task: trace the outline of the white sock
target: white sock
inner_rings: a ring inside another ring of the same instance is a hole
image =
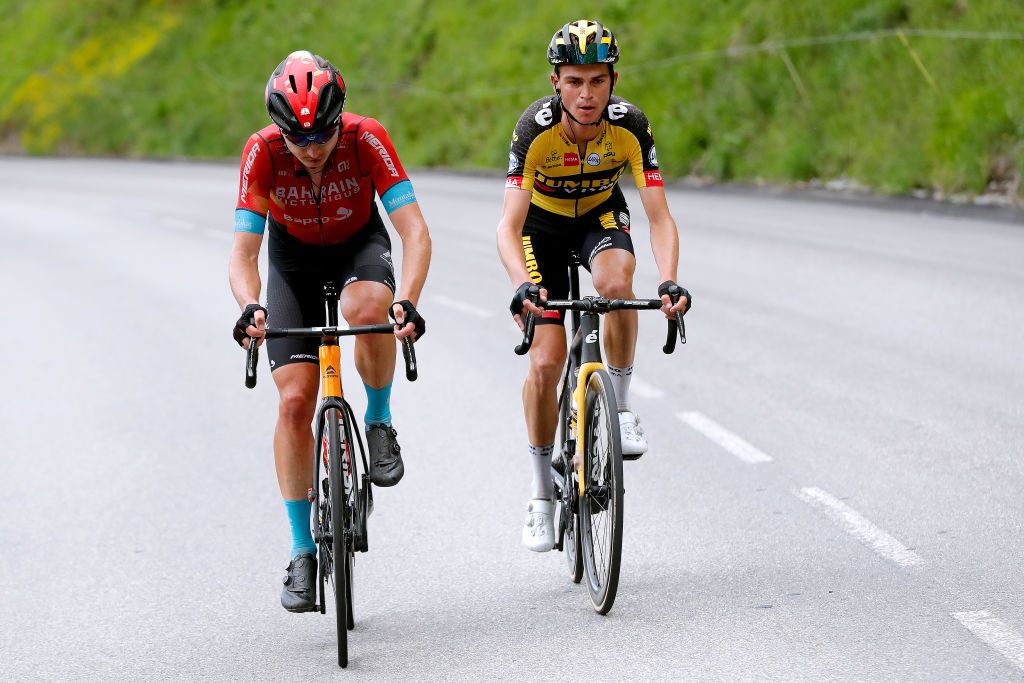
[[[606,365],[617,400],[617,410],[620,412],[631,410],[629,399],[629,387],[633,369],[632,365],[625,368],[618,368],[610,365]]]
[[[536,499],[551,499],[553,492],[553,483],[551,473],[551,458],[555,445],[537,446],[530,444],[529,449],[533,466],[532,497]]]

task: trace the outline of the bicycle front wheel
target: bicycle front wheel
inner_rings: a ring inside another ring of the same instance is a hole
[[[599,370],[590,375],[587,386],[581,437],[585,439],[583,452],[586,483],[584,494],[580,500],[580,532],[584,563],[588,586],[594,608],[599,614],[608,614],[615,600],[620,570],[623,527],[623,479],[621,447],[616,400],[609,376],[605,370]]]
[[[348,526],[348,503],[345,488],[345,477],[339,411],[332,409],[326,412],[321,440],[326,446],[328,453],[328,488],[330,500],[332,539],[331,543],[332,565],[333,570],[331,580],[334,596],[338,646],[338,665],[344,669],[348,665],[348,646],[347,637],[349,612],[348,599],[349,592],[348,573],[349,566],[346,533]]]

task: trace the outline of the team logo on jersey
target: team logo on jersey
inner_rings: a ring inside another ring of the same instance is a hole
[[[509,153],[509,163],[508,172],[510,173],[515,170],[519,163],[518,159],[514,153]]]
[[[255,143],[247,157],[243,168],[241,184],[241,190],[240,197],[242,202],[245,202],[249,186],[249,179],[251,171],[257,155],[260,149],[259,143]]]
[[[341,160],[337,165],[337,170],[340,172],[344,172],[349,171],[350,165],[348,160]]]
[[[649,171],[645,171],[644,174],[645,179],[648,186],[659,186],[663,185],[663,180],[660,171],[654,170]]]
[[[619,219],[624,227],[628,227],[630,224],[630,219],[629,214],[623,211],[619,213]]]
[[[511,188],[513,187],[522,189],[523,176],[511,176],[506,179],[505,188]]]
[[[388,266],[393,268],[392,258],[390,250],[380,253],[380,257],[388,264]]]
[[[399,173],[393,160],[384,144],[374,135],[367,130],[359,137],[369,143],[371,147],[376,150],[392,177],[399,177]]]
[[[628,112],[628,106],[624,103],[615,103],[609,105],[607,110],[609,119],[614,121],[623,118]]]
[[[596,152],[592,152],[586,159],[588,165],[593,166],[598,166],[601,161],[600,155]]]
[[[551,103],[548,102],[539,110],[535,116],[535,120],[537,124],[543,127],[546,127],[552,123],[553,119],[553,113],[551,109]]]
[[[653,144],[648,154],[648,158],[650,165],[654,166],[658,166],[658,162],[656,154],[656,149]]]
[[[579,155],[576,153],[568,152],[563,155],[563,166],[579,166],[580,162]]]
[[[349,218],[354,212],[350,209],[341,205],[336,212],[337,216],[337,220],[345,220]]]

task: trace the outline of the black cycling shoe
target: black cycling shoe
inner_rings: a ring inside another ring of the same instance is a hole
[[[317,559],[312,555],[305,552],[294,557],[286,569],[288,573],[283,580],[284,585],[281,594],[281,602],[283,607],[290,612],[306,612],[315,611],[315,581],[317,573]]]
[[[370,454],[370,480],[375,486],[386,487],[393,486],[399,482],[404,474],[404,465],[401,455],[401,448],[396,439],[397,431],[393,428],[384,424],[377,424],[369,427],[367,431],[367,443]]]

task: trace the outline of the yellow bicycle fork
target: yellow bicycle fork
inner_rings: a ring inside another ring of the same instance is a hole
[[[580,365],[576,386],[573,393],[573,404],[576,410],[576,451],[575,458],[578,477],[579,495],[583,496],[586,490],[586,480],[584,464],[584,453],[586,433],[585,427],[582,423],[584,415],[586,388],[591,374],[598,370],[605,369],[603,363],[597,362],[587,362]]]

